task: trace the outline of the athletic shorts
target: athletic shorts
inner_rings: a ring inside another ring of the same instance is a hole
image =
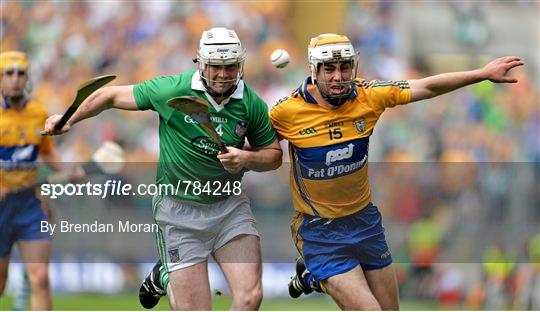
[[[156,238],[159,253],[163,263],[167,265],[168,272],[177,270],[208,261],[210,255],[236,237],[240,235],[254,235],[259,237],[254,216],[251,210],[249,198],[243,193],[237,196],[233,195],[223,201],[212,204],[204,204],[182,200],[168,196],[155,196],[153,200],[154,220],[159,228]],[[240,254],[237,261],[242,262],[242,258]]]
[[[307,269],[311,272],[317,282],[324,281],[330,277],[344,273],[360,265],[363,270],[371,270],[383,268],[391,264],[392,260],[385,238],[381,215],[376,207],[370,203],[367,207],[349,216],[331,219],[326,219],[297,212],[291,223],[293,241],[305,261]]]
[[[14,243],[21,240],[50,240],[49,231],[41,233],[41,222],[47,220],[40,201],[36,196],[34,190],[24,192],[14,195],[8,195],[4,200],[0,202],[0,257],[4,257],[10,254],[11,249]]]

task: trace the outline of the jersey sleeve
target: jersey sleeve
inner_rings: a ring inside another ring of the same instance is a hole
[[[380,81],[374,80],[369,82],[363,82],[362,85],[364,88],[369,103],[371,103],[373,109],[378,116],[380,116],[386,108],[393,107],[397,105],[403,105],[408,103],[411,101],[412,95],[409,84],[406,80],[396,81]]]
[[[271,122],[273,126],[276,130],[280,138],[286,139],[285,132],[286,134],[289,128],[287,119],[288,117],[285,111],[285,105],[282,105],[283,102],[287,100],[287,97],[278,101],[275,106],[272,107],[269,114]]]
[[[169,120],[174,110],[166,104],[168,100],[178,95],[179,86],[182,79],[182,75],[180,76],[162,76],[134,85],[133,91],[135,100],[137,105],[140,110],[153,110],[166,120]]]
[[[250,90],[250,103],[248,103],[250,110],[250,119],[246,136],[251,146],[257,148],[267,146],[273,142],[278,137],[270,121],[268,113],[268,106],[260,97]]]

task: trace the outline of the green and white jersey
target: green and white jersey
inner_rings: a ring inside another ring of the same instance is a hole
[[[186,115],[169,107],[166,103],[169,99],[179,96],[195,96],[205,99],[210,103],[209,108],[212,122],[225,145],[242,148],[246,137],[252,147],[263,147],[272,143],[276,138],[276,134],[270,123],[267,105],[254,91],[241,81],[232,96],[218,105],[206,92],[197,70],[191,70],[176,76],[161,76],[134,86],[134,97],[140,110],[150,109],[156,111],[160,118],[159,128],[160,146],[160,153],[156,181],[158,185],[172,185],[176,190],[175,194],[167,193],[182,199],[204,203],[214,203],[225,199],[233,194],[233,187],[239,186],[243,173],[233,175],[225,171],[217,157],[219,149],[198,123]]]

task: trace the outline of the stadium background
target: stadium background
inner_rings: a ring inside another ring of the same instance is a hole
[[[521,81],[515,85],[479,84],[445,96],[386,111],[373,136],[370,152],[370,173],[375,202],[381,210],[397,267],[403,308],[506,309],[540,309],[540,219],[538,190],[540,185],[539,28],[539,1],[336,1],[311,3],[302,1],[229,2],[107,1],[5,1],[1,3],[1,50],[19,49],[30,53],[33,95],[45,103],[51,113],[61,113],[69,104],[79,83],[93,76],[112,73],[119,75],[114,84],[132,84],[160,75],[171,75],[194,67],[192,61],[202,30],[215,26],[235,28],[247,50],[245,80],[271,105],[290,92],[306,77],[306,45],[313,35],[328,32],[347,33],[360,54],[359,75],[370,79],[409,79],[447,71],[472,69],[499,55],[519,55],[527,64],[511,73]],[[84,309],[135,309],[138,284],[156,258],[152,235],[105,236],[55,236],[51,276],[57,308]],[[265,309],[333,309],[337,306],[322,296],[295,301],[287,299],[286,287],[296,253],[290,241],[288,220],[292,213],[288,191],[288,164],[270,174],[248,174],[244,181],[251,197],[263,238]],[[157,116],[152,113],[108,112],[78,125],[67,135],[57,138],[57,145],[67,161],[84,161],[103,140],[115,140],[125,148],[129,164],[119,180],[151,182],[154,178],[153,163],[157,157]],[[98,199],[92,198],[66,198],[48,201],[57,219],[88,220],[131,220],[144,223],[150,220],[150,198],[143,197]],[[14,254],[6,296],[0,298],[0,309],[8,309],[11,295],[21,286],[21,265]],[[272,67],[268,58],[275,48],[286,48],[291,55],[291,65],[281,71]],[[228,300],[223,279],[212,265],[212,287],[225,293],[215,298],[219,308]]]

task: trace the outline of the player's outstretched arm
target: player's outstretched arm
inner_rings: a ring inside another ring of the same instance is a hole
[[[76,123],[82,120],[92,117],[109,108],[116,108],[126,110],[138,110],[133,93],[133,85],[129,85],[127,86],[117,86],[105,87],[96,91],[92,94],[80,105],[78,109],[68,121],[64,127],[60,131],[55,131],[54,128],[57,123],[61,119],[62,115],[54,115],[49,117],[46,121],[44,129],[41,133],[43,135],[53,135],[62,134],[66,132]]]
[[[226,171],[233,174],[240,172],[244,168],[260,172],[273,170],[279,168],[282,162],[282,151],[277,139],[269,145],[262,148],[249,150],[242,150],[232,147],[227,147],[228,153],[222,153],[217,156],[220,161],[223,165]]]
[[[482,68],[470,71],[445,73],[416,80],[408,80],[412,94],[412,102],[432,98],[455,90],[465,86],[487,80],[497,83],[516,83],[517,79],[507,76],[508,72],[513,68],[519,66],[524,65],[524,63],[519,57],[513,56],[508,56],[495,59],[490,62]]]

